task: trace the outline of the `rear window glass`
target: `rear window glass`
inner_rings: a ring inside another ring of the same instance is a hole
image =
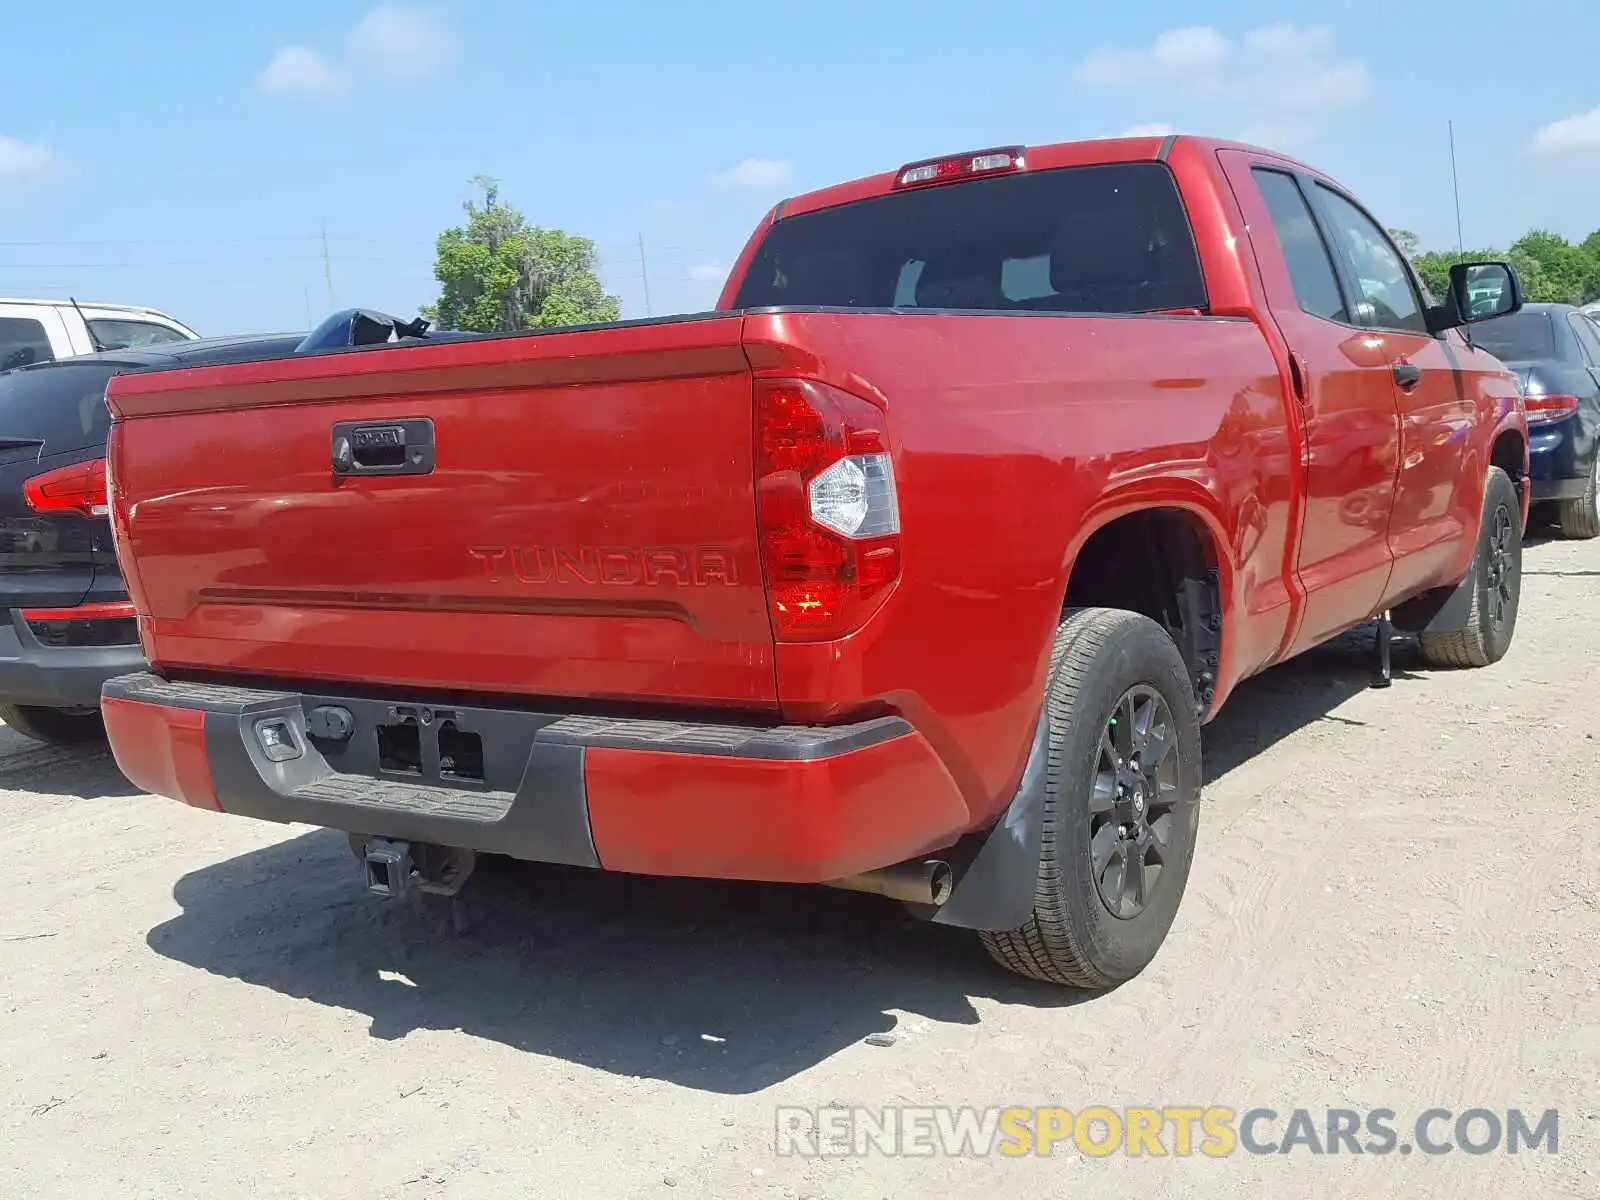
[[[97,347],[102,350],[120,350],[158,345],[189,340],[182,333],[167,326],[151,322],[122,319],[90,319],[87,323]]]
[[[1193,236],[1171,173],[1160,163],[1131,163],[1021,173],[894,194],[779,220],[761,244],[735,302],[739,308],[779,306],[1118,313],[1206,307],[1206,294]]]
[[[1524,311],[1473,323],[1468,329],[1471,341],[1503,361],[1551,360],[1559,357],[1556,345],[1554,324],[1548,311]]]
[[[111,420],[103,397],[108,381],[118,368],[101,362],[76,363],[65,360],[53,366],[0,374],[0,434],[10,437],[42,438],[45,442],[44,451],[53,453],[104,443]]]

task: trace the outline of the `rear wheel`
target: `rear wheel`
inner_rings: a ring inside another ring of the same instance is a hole
[[[1592,461],[1585,490],[1581,497],[1560,501],[1557,506],[1556,515],[1563,537],[1570,539],[1590,539],[1600,536],[1600,449],[1597,449]]]
[[[1423,632],[1418,636],[1423,657],[1428,664],[1441,667],[1484,667],[1500,660],[1509,649],[1514,636],[1519,605],[1523,541],[1519,500],[1514,486],[1504,470],[1494,466],[1489,470],[1475,568],[1476,583],[1464,628],[1451,632]]]
[[[998,963],[1021,975],[1076,988],[1105,990],[1134,977],[1153,959],[1173,923],[1187,882],[1195,846],[1201,784],[1199,719],[1188,669],[1167,631],[1144,615],[1120,610],[1086,609],[1070,612],[1058,629],[1045,705],[1050,724],[1042,839],[1033,913],[1016,931],[982,934],[985,948]]]
[[[49,744],[79,744],[103,739],[106,733],[98,710],[73,710],[0,703],[0,720],[15,732],[33,740]]]

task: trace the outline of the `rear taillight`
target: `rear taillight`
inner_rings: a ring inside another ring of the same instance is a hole
[[[1578,399],[1575,395],[1559,394],[1529,395],[1524,396],[1527,424],[1532,425],[1552,423],[1566,418],[1576,413],[1578,408]]]
[[[756,384],[757,494],[764,573],[775,636],[782,641],[819,641],[843,637],[859,629],[882,602],[899,577],[901,568],[899,512],[884,412],[866,401],[815,381],[762,381]]]
[[[22,617],[29,622],[56,622],[90,620],[130,620],[136,617],[134,606],[128,601],[114,602],[91,602],[67,608],[33,608],[20,610]]]
[[[73,513],[93,517],[105,517],[108,511],[106,459],[98,458],[33,477],[24,483],[24,496],[29,507],[39,513]]]

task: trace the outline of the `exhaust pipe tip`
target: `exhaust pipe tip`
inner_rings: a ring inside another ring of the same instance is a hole
[[[841,889],[875,894],[910,904],[937,907],[947,903],[953,891],[954,875],[948,861],[930,858],[914,860],[834,881],[827,886]]]
[[[935,860],[930,863],[929,883],[930,901],[934,906],[941,906],[948,901],[953,891],[953,872],[948,863],[942,860]]]

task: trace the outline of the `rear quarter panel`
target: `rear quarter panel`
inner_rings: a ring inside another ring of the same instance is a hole
[[[1288,623],[1292,487],[1287,414],[1276,362],[1259,327],[1243,319],[812,312],[786,311],[746,316],[745,347],[757,376],[809,375],[881,404],[887,409],[901,505],[904,573],[895,593],[864,631],[841,643],[777,647],[778,692],[788,718],[827,720],[866,705],[902,713],[931,739],[984,824],[1004,803],[1021,770],[1042,699],[1050,648],[1074,557],[1096,529],[1128,511],[1160,505],[1186,510],[1201,521],[1214,539],[1227,614],[1219,694],[1274,655]]]

